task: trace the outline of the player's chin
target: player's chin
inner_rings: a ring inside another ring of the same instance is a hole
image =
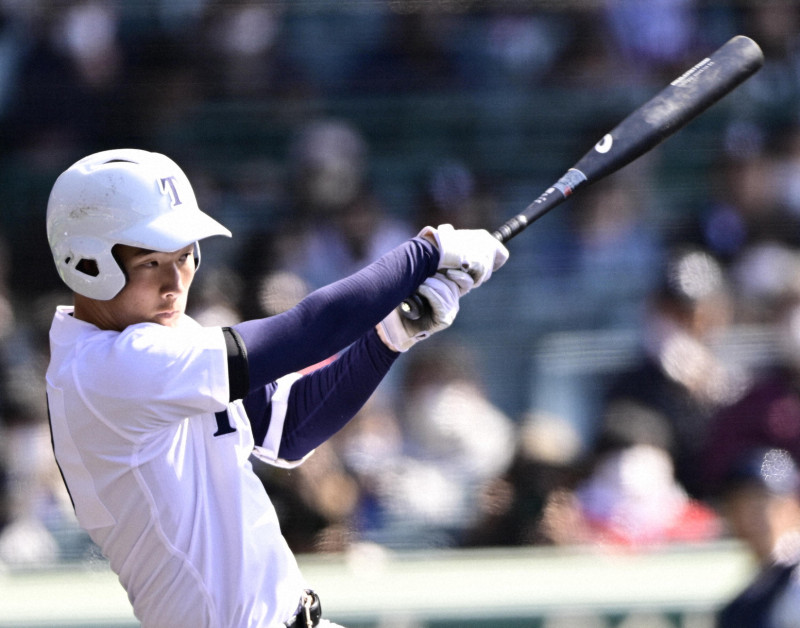
[[[170,311],[165,311],[155,314],[151,320],[153,322],[164,326],[171,327],[177,326],[183,314],[183,310],[168,310]]]

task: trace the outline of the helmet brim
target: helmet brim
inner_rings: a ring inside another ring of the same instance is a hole
[[[231,237],[231,232],[216,220],[196,208],[184,210],[176,208],[172,211],[155,216],[152,220],[132,226],[117,233],[115,238],[118,243],[161,252],[172,252],[211,236],[220,236]]]

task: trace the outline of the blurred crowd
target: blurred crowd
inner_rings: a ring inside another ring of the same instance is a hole
[[[764,69],[667,148],[660,149],[581,194],[510,245],[511,261],[480,293],[466,298],[454,328],[412,350],[353,422],[292,473],[252,463],[276,504],[288,542],[298,552],[344,551],[365,546],[391,549],[576,544],[628,551],[738,536],[768,569],[798,563],[797,468],[800,440],[800,6],[788,0],[703,1],[446,2],[389,0],[272,2],[176,0],[1,0],[0,5],[0,422],[0,564],[25,565],[92,556],[93,548],[76,527],[51,454],[43,382],[53,305],[68,300],[52,265],[43,230],[47,194],[58,173],[87,153],[112,147],[133,146],[167,153],[185,168],[203,208],[234,230],[233,242],[205,242],[189,312],[206,325],[279,314],[316,288],[353,272],[429,224],[451,223],[460,228],[493,227],[573,163],[607,126],[736,33],[751,35],[766,53]],[[767,498],[789,502],[785,509],[765,506]],[[431,120],[459,120],[440,129]]]

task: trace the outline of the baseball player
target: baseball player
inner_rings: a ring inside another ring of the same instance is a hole
[[[55,182],[47,206],[47,234],[58,272],[74,295],[74,305],[57,307],[50,333],[51,359],[46,378],[54,451],[80,523],[108,559],[130,599],[135,614],[145,628],[259,628],[324,626],[318,596],[309,590],[280,531],[276,512],[247,459],[252,453],[275,466],[297,466],[356,414],[401,352],[453,322],[462,295],[485,282],[508,258],[507,249],[486,231],[430,227],[355,274],[314,292],[286,314],[220,328],[204,328],[185,314],[187,295],[200,260],[199,240],[231,232],[200,210],[188,179],[173,161],[162,155],[132,148],[95,153],[70,166]],[[430,312],[416,322],[407,321],[398,314],[397,304],[417,290],[430,302]],[[340,352],[337,360],[302,377],[297,371]]]

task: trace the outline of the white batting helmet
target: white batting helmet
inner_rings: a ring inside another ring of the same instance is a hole
[[[105,300],[113,298],[125,285],[126,276],[112,254],[112,248],[116,243],[162,252],[173,252],[212,235],[232,236],[230,231],[199,209],[194,192],[186,176],[176,163],[164,155],[137,149],[117,149],[92,154],[75,163],[58,177],[49,197],[46,220],[48,240],[60,277],[73,291],[94,299]]]

